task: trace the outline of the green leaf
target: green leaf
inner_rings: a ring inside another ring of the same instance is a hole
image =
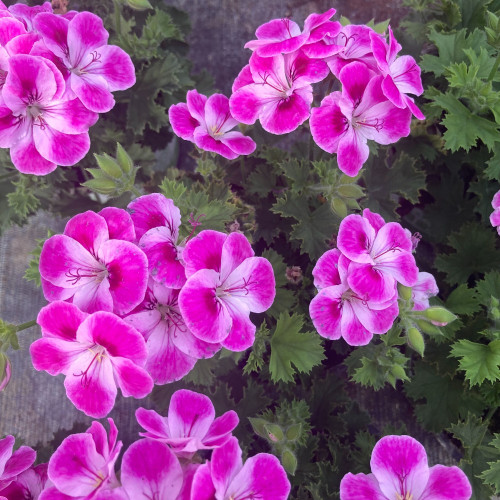
[[[483,31],[477,29],[467,36],[467,30],[463,29],[455,33],[441,33],[432,28],[428,36],[429,40],[435,44],[439,52],[439,56],[427,54],[422,57],[420,65],[423,71],[432,72],[438,77],[442,75],[447,67],[453,63],[458,63],[467,59],[463,49],[480,47],[486,45],[486,37]]]
[[[310,209],[307,198],[291,193],[286,193],[283,197],[278,199],[271,209],[274,213],[280,214],[284,217],[293,217],[299,222],[292,225],[292,231],[289,237],[301,241],[301,249],[303,253],[307,253],[313,259],[317,259],[327,248],[326,241],[331,238],[334,228],[333,215],[331,210],[327,203],[321,205],[315,209]]]
[[[467,284],[463,283],[450,293],[445,303],[446,308],[457,314],[471,315],[479,311],[481,307],[474,288],[468,288]]]
[[[482,304],[489,305],[492,297],[500,299],[500,272],[496,271],[493,271],[486,274],[483,280],[479,281],[476,286],[477,295]]]
[[[484,170],[484,174],[489,178],[487,179],[500,181],[500,142],[496,142],[494,146],[493,151],[493,155],[487,163],[488,167]]]
[[[491,341],[488,345],[473,342],[466,340],[460,340],[452,345],[451,355],[460,359],[459,368],[466,372],[465,378],[470,381],[470,385],[482,384],[485,379],[494,382],[500,379],[500,340]]]
[[[41,286],[41,278],[39,270],[39,264],[40,256],[43,245],[48,238],[55,234],[53,231],[49,230],[47,233],[47,238],[36,239],[37,244],[35,248],[30,252],[31,258],[28,267],[25,272],[24,277],[27,281],[34,281],[36,286],[39,287]]]
[[[247,375],[253,372],[259,373],[264,365],[264,355],[267,350],[267,346],[269,342],[270,332],[264,321],[260,326],[256,333],[255,340],[251,352],[243,369],[243,373]]]
[[[320,336],[316,333],[310,332],[301,332],[304,322],[304,316],[300,314],[293,314],[290,316],[286,313],[281,313],[278,319],[276,327],[271,339],[271,352],[270,365],[271,379],[276,382],[281,380],[285,382],[292,382],[296,372],[308,373],[325,358]]]
[[[459,231],[451,234],[448,239],[448,244],[456,251],[453,253],[440,255],[436,258],[435,265],[437,269],[447,274],[446,281],[451,284],[456,284],[466,282],[470,276],[479,273],[486,273],[493,267],[500,265],[500,254],[495,248],[497,237],[496,233],[490,229],[478,224],[472,223],[465,223]]]
[[[486,484],[490,485],[495,488],[495,494],[500,494],[500,434],[495,434],[494,439],[490,442],[490,446],[492,450],[498,457],[497,461],[488,462],[489,469],[484,470],[480,477]]]
[[[309,162],[304,160],[298,160],[295,158],[288,158],[279,164],[279,166],[290,182],[290,185],[292,192],[297,193],[302,192],[308,184],[310,169]]]
[[[275,173],[271,170],[269,165],[259,165],[250,175],[248,179],[247,189],[249,193],[256,194],[262,197],[267,197],[276,187],[276,177]]]
[[[172,199],[176,205],[181,201],[183,196],[187,189],[185,185],[179,180],[173,180],[165,177],[159,186],[160,190],[166,198]]]

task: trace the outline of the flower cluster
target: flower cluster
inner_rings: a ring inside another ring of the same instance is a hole
[[[126,210],[109,207],[98,213],[88,211],[70,219],[62,235],[54,235],[45,242],[41,252],[39,267],[45,296],[51,303],[40,311],[38,318],[43,337],[32,344],[31,353],[34,366],[53,375],[64,374],[67,395],[77,408],[94,417],[103,418],[113,408],[118,386],[124,396],[143,397],[151,391],[154,383],[163,384],[178,380],[191,371],[198,359],[211,357],[223,347],[235,351],[245,350],[254,343],[256,327],[250,319],[250,312],[264,312],[272,305],[275,294],[275,282],[272,266],[266,258],[256,257],[246,237],[238,232],[227,234],[206,229],[192,238],[197,222],[190,220],[193,230],[185,240],[179,242],[180,212],[173,202],[160,194],[149,194],[132,201]]]
[[[259,120],[264,129],[273,134],[290,133],[310,118],[310,128],[313,139],[324,151],[337,154],[339,168],[349,176],[356,176],[369,155],[368,139],[384,145],[396,142],[409,134],[412,114],[419,119],[425,118],[408,94],[419,95],[423,92],[420,76],[420,69],[411,56],[396,56],[402,50],[389,26],[388,40],[366,25],[343,25],[330,20],[335,13],[333,8],[321,14],[311,14],[305,21],[303,30],[294,22],[288,19],[273,19],[256,30],[257,39],[248,42],[245,46],[253,51],[249,61],[234,81],[230,99],[216,93],[208,99],[194,91],[188,92],[187,103],[170,107],[169,116],[174,132],[182,138],[194,142],[199,148],[215,152],[232,159],[241,154],[250,154],[255,148],[253,141],[239,133],[230,131],[239,122],[250,125]],[[319,107],[311,108],[313,101],[313,85],[328,78],[338,79],[342,88],[325,96]]]
[[[117,440],[118,432],[113,420],[109,418],[109,435],[101,423],[94,421],[86,432],[68,436],[54,452],[48,463],[29,468],[35,459],[35,451],[23,446],[12,455],[13,436],[9,436],[0,442],[0,498],[37,498],[41,500],[103,498],[117,500],[139,499],[218,500],[257,498],[264,500],[286,500],[290,491],[290,484],[283,468],[275,456],[264,453],[257,454],[243,463],[238,440],[231,435],[239,420],[237,414],[231,410],[216,419],[213,404],[207,396],[187,390],[179,390],[172,395],[167,417],[162,417],[152,410],[138,409],[136,414],[138,422],[148,432],[140,434],[146,438],[133,442],[123,454],[119,476],[115,471],[115,464],[122,448],[122,442]],[[202,464],[199,450],[213,450],[210,460]]]
[[[113,91],[127,89],[135,83],[135,70],[130,58],[121,48],[107,44],[109,35],[99,17],[89,12],[70,11],[63,15],[53,14],[50,1],[34,8],[19,4],[7,8],[0,0],[0,147],[9,148],[13,164],[21,173],[43,175],[50,173],[59,165],[67,166],[74,165],[86,155],[90,146],[88,130],[98,120],[98,113],[107,112],[114,106]]]
[[[321,336],[330,339],[338,339],[342,336],[349,345],[367,345],[375,334],[384,334],[390,329],[399,313],[398,300],[398,283],[406,287],[412,287],[413,308],[416,312],[429,308],[429,297],[437,294],[438,290],[433,276],[428,273],[419,273],[412,252],[415,248],[414,237],[398,223],[387,222],[379,215],[365,208],[362,215],[350,215],[344,219],[340,225],[337,241],[338,248],[330,250],[321,256],[313,271],[314,283],[319,292],[310,303],[310,314],[314,325]]]
[[[428,468],[427,454],[421,443],[407,435],[392,435],[384,437],[377,442],[373,450],[370,463],[372,474],[356,474],[348,473],[342,480],[340,486],[340,500],[372,499],[381,500],[397,499],[406,500],[429,500],[434,499],[469,500],[472,494],[472,488],[464,472],[456,466],[450,467],[439,465]]]

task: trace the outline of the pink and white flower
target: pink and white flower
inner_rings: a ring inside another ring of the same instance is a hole
[[[126,314],[142,302],[147,287],[148,273],[147,257],[135,244],[128,241],[111,239],[106,219],[110,220],[110,213],[105,213],[106,218],[91,211],[87,211],[74,217],[68,221],[63,235],[54,235],[45,242],[40,257],[40,270],[44,295],[48,301],[72,299],[73,303],[85,312],[93,312],[101,310],[114,312],[121,315]],[[122,235],[124,231],[131,230],[125,219],[120,221],[115,218],[112,227],[112,233]],[[127,214],[120,212],[126,220]]]
[[[221,94],[213,94],[208,98],[194,90],[189,90],[186,98],[187,102],[174,105],[169,108],[169,119],[174,133],[183,139],[193,142],[202,150],[214,152],[228,159],[234,159],[241,155],[250,155],[257,147],[254,141],[240,132],[232,130],[240,123],[233,117],[229,108],[229,99]]]
[[[401,45],[397,42],[390,27],[389,28],[389,45],[385,40],[375,33],[370,33],[373,54],[377,63],[378,67],[384,78],[382,84],[382,90],[385,96],[396,106],[403,109],[408,108],[416,118],[422,120],[426,118],[414,103],[413,99],[406,94],[410,93],[418,96],[423,93],[423,89],[420,75],[421,71],[414,58],[410,56],[402,56],[398,58],[397,54],[402,49]]]
[[[193,480],[191,495],[191,500],[241,500],[255,498],[262,500],[287,500],[291,487],[285,471],[277,458],[273,454],[261,453],[247,459],[245,463],[242,462],[242,452],[235,437],[231,437],[223,446],[214,450],[210,462],[201,466],[196,470]]]
[[[8,71],[2,91],[3,102],[0,106],[0,129],[1,133],[0,146],[10,148],[11,159],[17,169],[23,173],[41,175],[49,174],[59,165],[73,165],[82,159],[88,151],[90,144],[88,129],[98,120],[98,115],[90,111],[77,99],[62,100],[65,89],[64,81],[59,71],[51,61],[29,55],[20,54],[10,57]]]
[[[186,280],[184,268],[181,259],[183,247],[177,244],[181,222],[180,210],[174,205],[173,201],[158,193],[148,194],[132,201],[128,206],[128,210],[134,223],[136,235],[139,240],[139,246],[144,252],[148,260],[150,274],[154,280],[168,287],[177,289],[182,287]]]
[[[22,446],[14,452],[13,449],[15,441],[14,436],[9,435],[0,440],[0,497],[4,494],[1,492],[17,479],[17,477],[31,466],[35,460],[36,456],[36,452],[28,446]]]
[[[153,381],[143,367],[147,358],[147,350],[143,336],[131,326],[112,313],[100,311],[90,315],[79,310],[74,304],[59,301],[49,304],[40,311],[37,320],[42,330],[42,338],[37,340],[31,345],[30,350],[33,364],[36,370],[44,370],[53,375],[64,374],[66,393],[76,408],[95,418],[102,418],[110,412],[114,405],[118,386],[125,397],[143,398],[153,389]]]
[[[239,422],[237,414],[231,410],[216,418],[214,407],[208,396],[188,390],[178,390],[172,396],[169,407],[167,417],[161,417],[156,411],[139,408],[136,412],[136,417],[139,424],[148,432],[140,434],[148,438],[160,441],[170,447],[177,457],[191,459],[198,450],[218,448],[226,443],[230,438],[232,432]]]
[[[498,191],[494,196],[492,201],[491,203],[494,210],[492,214],[490,216],[490,222],[492,226],[496,228],[499,235],[500,235],[500,191]]]
[[[46,489],[40,495],[39,500],[62,500],[75,498],[80,500],[105,498],[114,499],[120,498],[106,492],[119,486],[114,470],[114,466],[122,447],[122,442],[117,440],[118,432],[113,420],[109,418],[109,438],[101,422],[94,421],[88,430],[84,433],[70,435],[64,440],[51,457],[48,464],[48,476],[53,485]]]
[[[425,272],[419,272],[416,284],[412,288],[412,299],[414,303],[413,310],[422,311],[429,308],[429,298],[435,296],[439,293],[435,278],[432,274]]]
[[[15,500],[20,500],[29,499],[38,500],[41,493],[48,484],[47,468],[48,464],[43,463],[36,466],[32,466],[21,473],[17,477],[11,484],[4,489],[0,490],[0,499]]]
[[[34,27],[41,36],[46,47],[61,60],[67,71],[65,75],[69,86],[86,108],[97,113],[107,112],[112,109],[115,103],[112,92],[127,89],[135,84],[135,70],[129,55],[118,46],[108,45],[109,34],[104,27],[101,18],[89,12],[79,12],[69,20],[61,16],[49,13],[40,13],[33,20]]]
[[[370,218],[353,214],[346,217],[340,224],[337,241],[339,250],[352,261],[349,265],[347,281],[353,292],[363,299],[381,303],[393,299],[397,282],[410,287],[416,284],[418,276],[418,271],[412,251],[411,235],[402,228],[400,224],[392,222],[385,224],[377,229],[370,222]]]
[[[130,499],[136,500],[177,499],[183,485],[183,471],[177,458],[167,446],[157,441],[147,439],[143,439],[133,443],[125,452],[122,459],[121,474],[122,489]]]
[[[186,325],[180,311],[178,303],[179,289],[168,288],[154,281],[150,280],[144,301],[130,314],[123,319],[137,329],[145,337],[148,354],[145,367],[157,385],[161,385],[179,380],[192,370],[197,360],[211,357],[221,348],[220,344],[212,344],[200,340],[192,334]]]
[[[183,253],[187,280],[179,295],[179,307],[188,327],[197,338],[210,343],[220,343],[223,347],[235,351],[245,350],[254,343],[256,327],[249,318],[250,312],[262,313],[272,305],[275,295],[275,281],[272,266],[266,258],[255,257],[251,245],[243,234],[234,232],[227,235],[216,231],[206,230],[201,232],[187,243]]]
[[[368,140],[373,140],[380,144],[391,144],[410,134],[411,111],[404,109],[394,106],[381,91],[382,77],[373,75],[366,65],[360,62],[354,62],[342,68],[339,78],[343,86],[342,92],[334,92],[323,99],[319,108],[313,108],[310,121],[311,132],[314,140],[322,149],[330,153],[337,153],[337,159],[339,167],[344,173],[352,177],[356,176],[369,155]]]
[[[309,309],[311,318],[316,329],[321,336],[332,340],[336,340],[342,337],[350,345],[365,345],[369,343],[375,334],[384,334],[392,327],[393,323],[399,312],[395,290],[392,297],[384,301],[373,301],[359,295],[352,290],[348,283],[349,276],[347,271],[352,263],[336,249],[327,252],[320,258],[313,271],[314,281],[320,292],[311,301]]]
[[[447,467],[439,464],[429,468],[424,447],[415,439],[406,435],[399,436],[391,435],[384,437],[378,441],[373,450],[370,464],[372,473],[367,475],[347,473],[342,480],[340,486],[340,500],[372,499],[377,500],[409,499],[416,500],[469,500],[472,494],[472,488],[464,472],[455,466]]]
[[[12,5],[8,8],[9,12],[17,19],[23,23],[26,28],[26,30],[30,32],[34,31],[33,22],[34,18],[39,14],[44,12],[47,13],[52,13],[52,7],[51,2],[46,2],[41,5],[34,6],[32,7],[19,3]]]
[[[245,44],[245,48],[249,48],[262,57],[272,57],[281,54],[286,54],[294,52],[306,44],[310,44],[311,49],[320,50],[316,46],[327,35],[334,36],[340,31],[341,27],[340,23],[329,21],[331,17],[335,14],[336,10],[332,8],[322,14],[312,14],[307,17],[304,23],[304,29],[302,32],[297,24],[289,19],[285,18],[281,19],[274,19],[260,26],[256,31],[257,40],[250,41]]]
[[[236,119],[246,124],[253,124],[258,118],[263,128],[267,131],[274,134],[284,134],[294,130],[309,118],[311,105],[313,97],[311,84],[323,80],[329,73],[328,67],[322,60],[309,58],[300,51],[287,54],[281,54],[271,57],[262,57],[255,53],[251,56],[248,69],[244,67],[237,80],[237,85],[233,86],[233,93],[229,101],[231,112]],[[248,81],[251,75],[252,82]]]

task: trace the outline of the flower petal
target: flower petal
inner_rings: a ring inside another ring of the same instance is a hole
[[[108,229],[109,235],[109,239],[118,239],[133,242],[136,240],[134,224],[130,215],[127,211],[119,208],[111,207],[106,207],[97,214],[105,219]]]
[[[441,465],[435,465],[429,469],[429,478],[424,491],[419,500],[469,500],[472,494],[472,489],[469,480],[463,471],[456,466],[448,467]]]
[[[211,269],[219,273],[221,270],[221,260],[223,245],[228,235],[217,231],[209,230],[203,230],[195,237],[188,241],[184,249],[182,256],[185,263],[185,271],[188,278],[201,269]]]
[[[370,251],[376,236],[375,230],[367,220],[361,216],[356,214],[352,214],[344,218],[340,225],[337,240],[337,244],[339,249],[346,257],[355,262],[364,263],[368,263],[372,262]]]
[[[342,302],[342,293],[346,290],[346,286],[342,285],[332,286],[324,288],[311,300],[309,308],[309,313],[315,328],[322,337],[334,340],[338,339],[342,336],[341,325],[341,320],[343,312]]]
[[[353,500],[357,499],[362,500],[387,500],[387,497],[380,491],[377,480],[375,478],[372,474],[364,475],[366,474],[356,474],[348,473],[343,478],[340,484],[340,500]]]
[[[107,44],[109,34],[104,28],[102,19],[98,16],[89,12],[84,11],[79,13],[69,22],[67,36],[67,41],[69,52],[69,58],[73,66],[77,68],[85,55]]]
[[[256,327],[252,322],[249,317],[250,312],[245,304],[237,298],[229,298],[225,297],[224,301],[232,321],[231,329],[226,338],[221,341],[222,346],[229,350],[239,352],[244,350],[253,345],[255,338]]]
[[[213,448],[221,446],[227,442],[231,435],[231,432],[235,429],[239,422],[238,414],[232,410],[230,410],[214,420],[208,432],[202,441],[206,447]]]
[[[30,353],[33,365],[36,370],[45,370],[51,375],[57,375],[61,373],[68,373],[70,367],[75,360],[79,356],[87,349],[77,342],[73,342],[55,338],[43,338],[34,341],[30,347]]]
[[[63,340],[72,341],[76,340],[76,332],[79,326],[88,315],[78,309],[75,305],[62,301],[56,301],[42,308],[37,317],[37,322],[41,329],[44,338],[58,338]]]
[[[43,157],[35,146],[31,128],[28,133],[11,146],[10,153],[11,159],[14,165],[21,173],[37,175],[47,175],[57,168],[57,163]]]
[[[181,138],[188,141],[194,142],[194,131],[200,124],[196,119],[192,117],[186,104],[184,103],[180,103],[169,107],[168,113],[170,124],[174,133]]]
[[[221,259],[221,266],[220,270],[221,280],[225,281],[230,274],[242,263],[248,258],[253,257],[254,252],[247,238],[243,234],[236,232],[228,234],[222,246]]]
[[[86,211],[86,212],[78,214],[70,219],[66,225],[63,234],[79,242],[92,256],[96,257],[99,249],[102,244],[109,239],[108,227],[104,218],[92,211]]]
[[[331,286],[339,285],[341,281],[338,269],[338,264],[341,253],[338,249],[335,248],[324,253],[318,260],[312,272],[315,287],[319,290]]]
[[[241,469],[243,465],[242,460],[242,452],[237,440],[235,437],[232,437],[221,447],[214,449],[210,465],[211,476],[216,492],[216,497],[227,498],[226,493],[231,482]]]
[[[113,357],[111,360],[112,365],[116,382],[124,397],[128,397],[131,396],[137,399],[145,397],[153,390],[154,383],[151,377],[144,368],[140,367],[131,360],[127,358],[117,357]]]

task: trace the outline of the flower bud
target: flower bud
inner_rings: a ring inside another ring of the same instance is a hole
[[[108,175],[118,180],[122,175],[122,171],[120,167],[116,161],[107,154],[106,153],[102,155],[94,154],[96,160],[99,167]]]
[[[281,461],[282,459],[282,464],[286,472],[291,475],[294,475],[296,471],[297,467],[297,459],[293,452],[287,448],[286,447],[282,454]]]
[[[338,191],[338,192],[342,197],[347,198],[351,198],[358,199],[363,197],[364,196],[364,192],[362,188],[358,185],[356,184],[346,184],[348,185],[343,185],[339,186]]]
[[[120,167],[124,173],[130,173],[132,170],[134,165],[132,160],[120,143],[117,143],[116,154],[116,158],[118,163]]]
[[[291,425],[286,432],[286,436],[287,440],[292,441],[293,441],[297,440],[300,436],[302,432],[302,424],[300,423],[299,423]]]
[[[5,353],[0,352],[0,391],[2,391],[8,384],[10,380],[11,374],[11,365],[9,360]]]
[[[443,334],[440,329],[436,326],[425,320],[419,319],[420,320],[416,320],[417,325],[420,330],[425,333],[429,335],[437,335],[442,336]]]
[[[334,198],[331,203],[332,210],[334,211],[336,215],[343,219],[347,216],[347,208],[345,203],[342,199],[338,198]]]
[[[283,431],[279,425],[268,423],[264,425],[267,435],[268,438],[274,443],[281,441],[284,439],[284,435]]]
[[[456,316],[445,308],[438,306],[432,306],[422,312],[424,316],[430,320],[434,325],[439,326],[444,326],[458,318]]]
[[[407,331],[407,337],[409,345],[422,357],[424,356],[425,345],[423,336],[419,330],[411,326]]]
[[[126,1],[126,5],[130,7],[135,10],[142,10],[151,9],[153,8],[149,1],[147,0],[124,0]]]
[[[391,373],[396,379],[407,380],[408,380],[408,378],[404,369],[401,365],[397,364],[393,365],[391,369]]]
[[[400,283],[398,283],[397,287],[399,295],[403,300],[407,301],[411,299],[412,297],[412,291],[411,287],[409,287],[405,286]]]
[[[267,433],[265,427],[265,426],[268,422],[264,419],[260,418],[249,418],[250,423],[255,433],[261,437],[265,438],[267,437]]]

